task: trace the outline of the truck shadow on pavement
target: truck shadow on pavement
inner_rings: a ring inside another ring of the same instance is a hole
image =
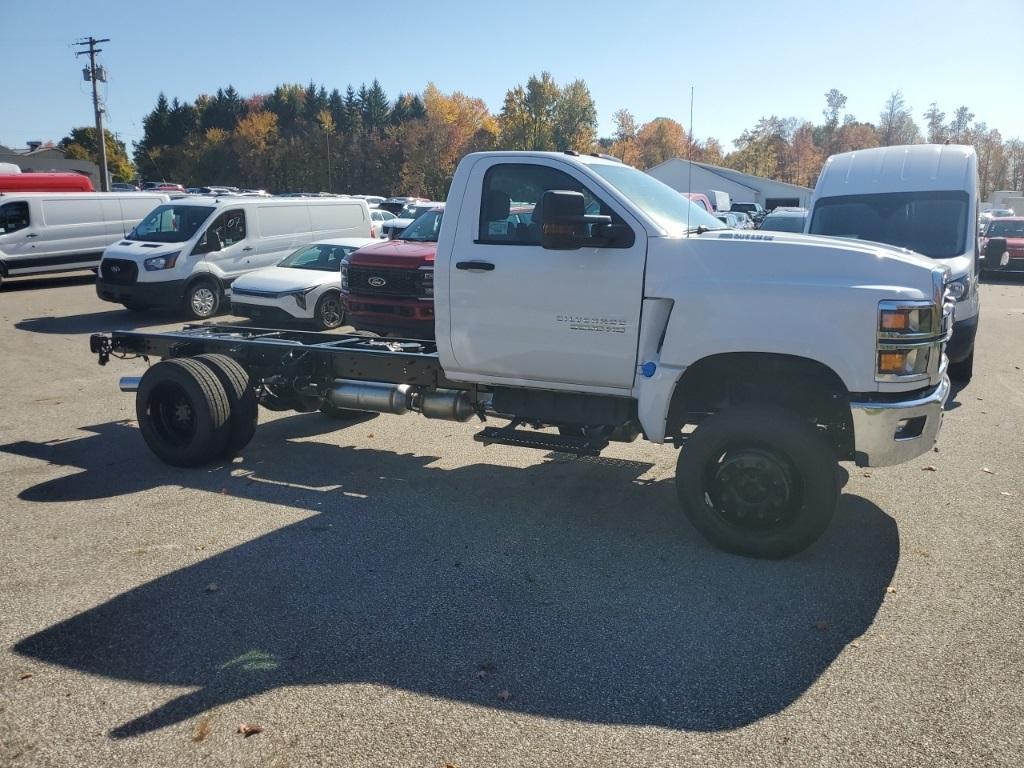
[[[433,467],[436,457],[345,447],[309,438],[338,427],[317,415],[284,417],[263,425],[243,458],[225,466],[187,472],[164,466],[142,449],[138,430],[124,422],[88,427],[89,436],[49,443],[21,442],[0,446],[6,452],[82,471],[23,489],[21,500],[50,503],[122,496],[166,487],[208,490],[208,508],[192,511],[199,527],[205,515],[216,515],[223,495],[317,513],[139,586],[17,642],[15,652],[40,661],[118,680],[195,688],[129,721],[112,725],[111,738],[133,737],[192,718],[215,707],[282,686],[369,683],[544,717],[705,731],[737,728],[784,709],[795,701],[874,620],[900,556],[896,522],[865,498],[844,494],[833,527],[815,547],[785,562],[758,561],[723,554],[706,545],[679,515],[672,482],[640,480],[651,464],[613,459],[578,460],[556,455],[524,469],[483,463],[451,469]]]

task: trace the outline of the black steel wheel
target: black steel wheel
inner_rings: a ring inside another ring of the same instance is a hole
[[[328,291],[318,300],[314,310],[313,323],[318,330],[328,330],[340,327],[343,323],[345,318],[344,306],[340,294],[334,291]]]
[[[188,358],[165,360],[151,367],[142,377],[136,397],[136,416],[145,442],[156,455],[168,464],[187,467],[204,464],[222,456],[230,434],[230,409],[227,394],[214,373],[204,364]]]
[[[717,547],[730,552],[758,558],[781,558],[793,555],[816,541],[830,524],[838,501],[837,462],[833,447],[819,431],[792,412],[775,406],[741,405],[713,415],[700,424],[679,455],[677,470],[677,492],[687,517],[698,531]]]

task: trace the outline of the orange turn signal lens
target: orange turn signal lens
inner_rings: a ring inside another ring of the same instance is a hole
[[[908,353],[907,351],[887,351],[879,353],[879,361],[878,365],[879,373],[888,374],[898,374],[903,373],[906,368]]]
[[[910,329],[910,315],[909,311],[901,310],[890,310],[881,312],[881,329],[887,331],[906,331]]]

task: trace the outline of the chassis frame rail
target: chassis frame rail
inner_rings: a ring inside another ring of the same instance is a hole
[[[272,375],[286,372],[313,377],[365,380],[451,389],[472,389],[470,385],[446,380],[439,360],[435,341],[381,338],[357,334],[341,334],[271,329],[227,325],[201,324],[185,326],[181,331],[160,332],[114,331],[108,334],[93,334],[90,338],[90,351],[98,356],[99,365],[105,365],[111,356],[158,358],[190,357],[206,353],[219,353],[233,358],[257,375]]]

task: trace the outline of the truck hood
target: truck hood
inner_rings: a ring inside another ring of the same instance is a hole
[[[824,279],[850,278],[853,286],[873,276],[893,278],[901,274],[913,275],[909,280],[916,285],[923,278],[925,287],[930,286],[930,270],[937,268],[943,268],[960,258],[937,260],[907,249],[861,240],[781,232],[748,232],[715,230],[689,242],[727,241],[720,244],[730,251],[755,253],[781,268],[790,265],[801,275],[812,278],[816,275]]]
[[[437,249],[437,243],[391,240],[363,247],[350,255],[347,260],[351,266],[380,267],[416,269],[422,266],[433,265]]]
[[[881,383],[875,381],[879,302],[888,300],[941,301],[941,284],[951,275],[948,265],[914,253],[858,241],[797,234],[716,230],[699,236],[649,239],[643,298],[658,306],[668,307],[669,327],[659,363],[683,369],[706,356],[735,352],[773,353],[819,361],[836,373],[850,392],[892,391],[922,386],[918,383]]]
[[[340,272],[282,267],[269,267],[243,275],[232,283],[232,291],[244,290],[264,292],[281,293],[300,290],[327,284],[340,284]]]

